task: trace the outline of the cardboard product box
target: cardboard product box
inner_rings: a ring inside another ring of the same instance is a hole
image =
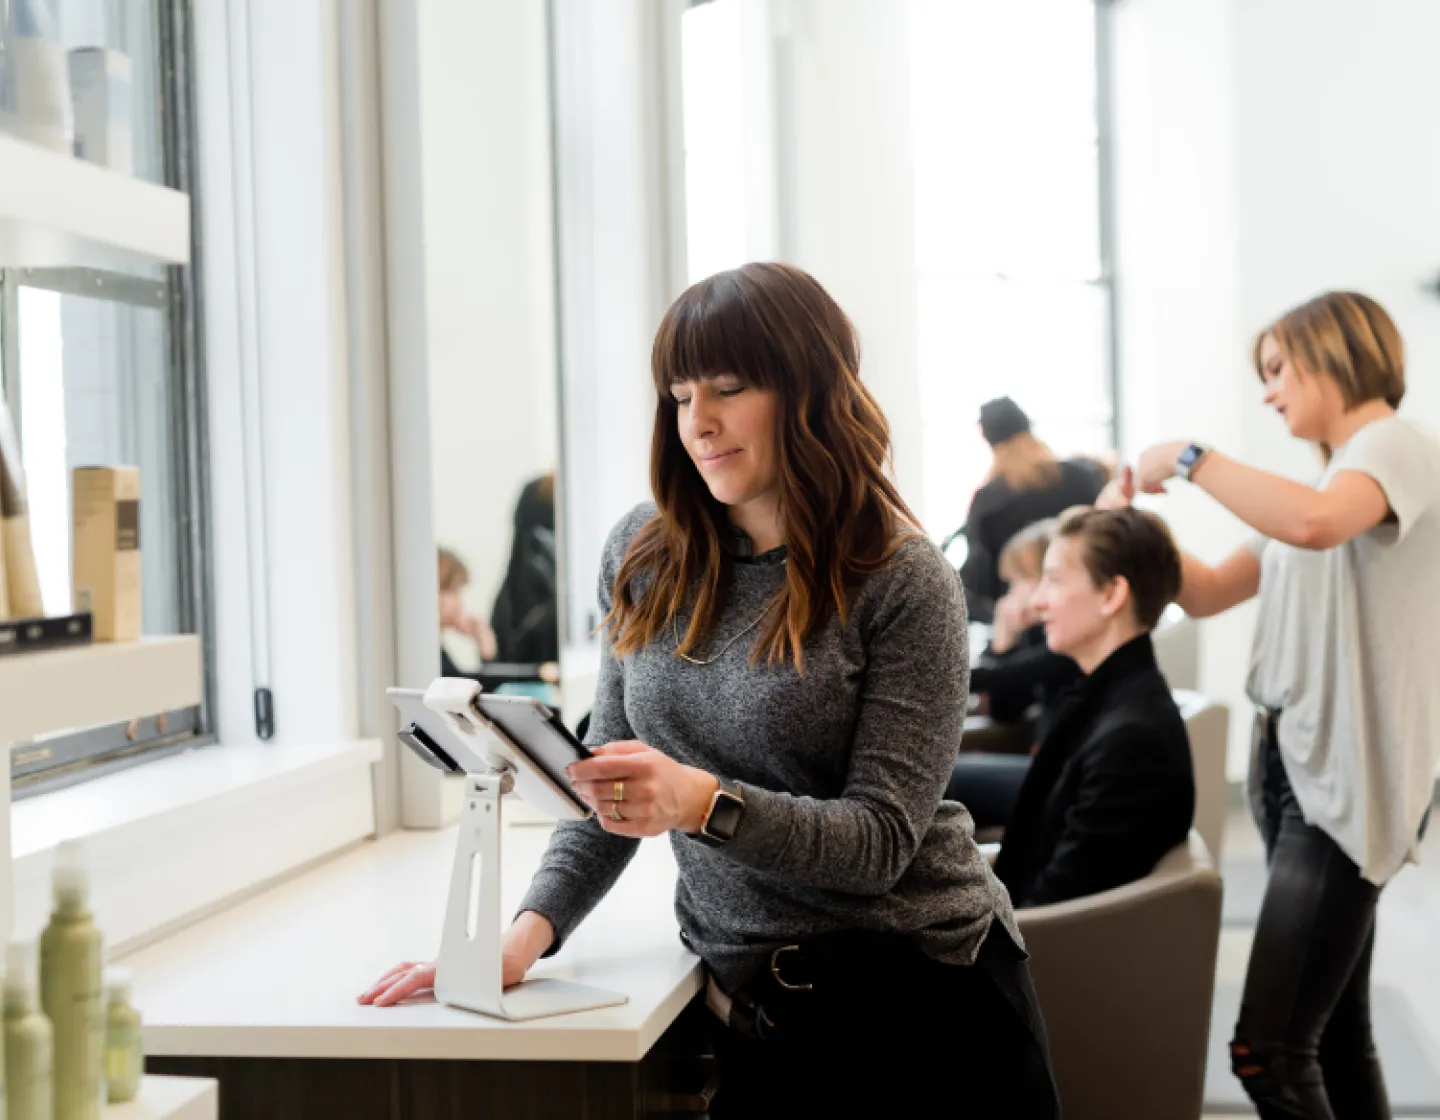
[[[139,520],[140,481],[138,467],[80,467],[73,473],[73,581],[75,610],[93,613],[93,636],[96,641],[131,641],[141,637],[141,562]]]

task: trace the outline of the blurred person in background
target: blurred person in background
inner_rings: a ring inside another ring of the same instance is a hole
[[[514,663],[556,662],[559,658],[558,584],[555,524],[555,497],[556,475],[553,471],[527,482],[520,495],[513,516],[511,555],[490,616],[499,660]]]
[[[1031,745],[1043,738],[1051,721],[1059,692],[1079,679],[1082,673],[1072,659],[1047,648],[1044,625],[1035,609],[1035,598],[1042,576],[1044,559],[1057,527],[1056,519],[1045,519],[1021,531],[1001,550],[999,574],[1007,585],[1007,591],[997,602],[989,646],[971,669],[971,693],[980,697],[979,711],[1004,724],[1025,721],[1037,707]]]
[[[495,636],[486,622],[468,610],[461,595],[471,580],[468,568],[453,549],[441,547],[438,551],[439,622],[442,635],[446,631],[462,634],[475,642],[479,657],[482,661],[493,660],[497,652]],[[441,675],[448,677],[465,676],[442,644],[441,655]]]
[[[964,531],[969,551],[961,570],[971,620],[992,622],[996,604],[1008,587],[999,570],[999,557],[1005,545],[1022,529],[1073,507],[1092,505],[1108,481],[1108,472],[1101,461],[1094,458],[1060,460],[1032,432],[1029,418],[1011,398],[1002,396],[981,406],[979,424],[982,436],[992,449],[993,461],[986,479],[972,500]]]

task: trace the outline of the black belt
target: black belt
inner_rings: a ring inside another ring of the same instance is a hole
[[[712,976],[707,981],[707,1006],[735,1032],[746,1039],[771,1040],[782,1035],[787,1010],[819,991],[831,991],[836,987],[886,983],[899,972],[923,966],[928,959],[920,948],[903,935],[862,932],[842,932],[804,942],[783,945],[770,952],[762,969],[733,992],[724,992]],[[981,947],[974,967],[1000,962],[1012,943],[1007,935],[994,936],[1001,924],[996,920]],[[1010,948],[1016,959],[1020,959],[1017,949]]]

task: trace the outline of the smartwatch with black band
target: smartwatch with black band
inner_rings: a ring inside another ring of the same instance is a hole
[[[1208,454],[1210,449],[1198,443],[1190,443],[1178,456],[1176,462],[1176,474],[1181,478],[1190,482],[1194,471]]]
[[[700,830],[695,837],[707,846],[719,847],[733,838],[743,816],[745,807],[744,797],[739,784],[720,777],[719,787],[713,796]]]

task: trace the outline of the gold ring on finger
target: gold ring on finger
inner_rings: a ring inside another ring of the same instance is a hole
[[[624,800],[624,781],[623,779],[614,781],[613,797],[613,801],[620,802]]]

